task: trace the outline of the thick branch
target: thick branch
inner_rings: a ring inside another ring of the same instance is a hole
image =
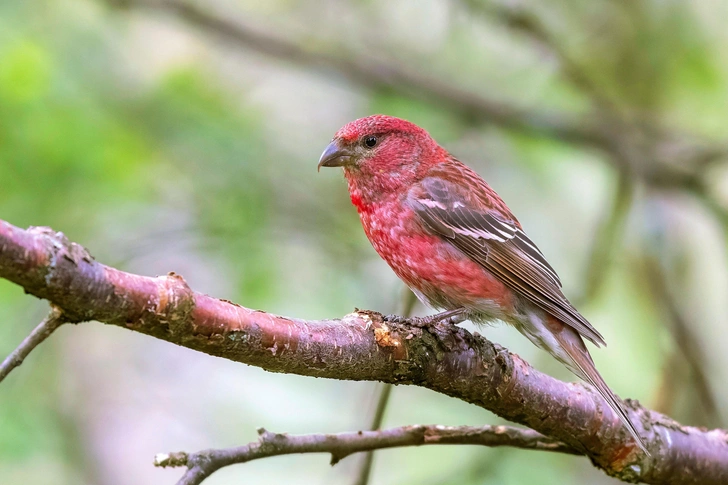
[[[127,273],[96,263],[86,250],[47,228],[20,229],[0,220],[0,276],[19,284],[29,293],[49,300],[61,309],[68,321],[97,320],[143,333],[213,355],[278,372],[350,380],[365,380],[422,386],[484,408],[570,446],[588,455],[594,464],[619,479],[664,484],[728,484],[728,433],[722,430],[707,431],[681,425],[632,401],[627,403],[631,418],[642,430],[652,457],[641,454],[609,407],[587,386],[563,383],[531,368],[525,361],[497,345],[457,327],[442,325],[424,328],[384,321],[380,313],[357,311],[338,320],[309,321],[282,317],[243,307],[192,291],[179,275],[152,278]]]
[[[180,452],[158,454],[155,458],[155,466],[166,467],[189,467],[178,485],[197,485],[214,472],[225,466],[243,463],[262,458],[290,454],[313,453],[330,453],[332,466],[351,454],[365,451],[410,446],[433,445],[478,445],[491,447],[504,446],[571,454],[580,454],[577,450],[533,431],[506,426],[460,427],[413,425],[379,431],[364,431],[333,434],[291,435],[270,432],[262,428],[258,429],[259,440],[236,448],[203,451],[191,454]]]

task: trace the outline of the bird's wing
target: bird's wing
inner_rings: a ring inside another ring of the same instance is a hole
[[[570,303],[562,292],[560,279],[537,247],[528,237],[494,191],[476,174],[462,165],[459,169],[465,171],[466,177],[444,177],[436,175],[426,178],[409,191],[407,202],[428,230],[446,239],[498,278],[508,287],[541,309],[557,318],[597,345],[605,345],[603,337]]]

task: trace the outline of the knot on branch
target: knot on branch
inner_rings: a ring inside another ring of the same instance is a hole
[[[155,311],[160,323],[168,325],[170,333],[177,333],[184,332],[191,324],[189,317],[195,305],[195,299],[193,290],[189,287],[183,277],[173,272],[171,272],[168,275],[157,278],[161,283],[158,287],[158,297]]]
[[[154,466],[163,468],[170,467],[178,467],[187,466],[188,464],[189,455],[185,452],[173,452],[171,453],[158,453],[154,458]]]
[[[63,232],[53,230],[52,228],[44,226],[30,226],[27,232],[40,235],[46,238],[51,242],[52,246],[55,250],[51,256],[52,260],[50,267],[51,272],[58,258],[63,258],[77,266],[83,262],[89,263],[95,260],[86,248],[74,242],[71,242]]]
[[[283,444],[287,442],[287,433],[279,433],[271,432],[262,427],[256,429],[259,436],[259,442],[261,446],[261,449],[265,449],[266,447],[274,449]]]

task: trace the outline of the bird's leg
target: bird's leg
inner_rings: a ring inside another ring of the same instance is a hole
[[[469,315],[469,310],[465,308],[457,308],[455,309],[446,311],[424,317],[416,317],[406,318],[396,315],[388,315],[384,317],[385,321],[388,321],[396,323],[408,323],[414,326],[421,327],[427,327],[441,322],[456,325],[468,319]]]
[[[429,326],[439,323],[444,323],[454,325],[461,323],[469,318],[469,311],[465,308],[458,308],[423,317],[415,317],[409,320],[411,324],[422,327]]]

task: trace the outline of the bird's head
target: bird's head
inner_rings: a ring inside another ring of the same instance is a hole
[[[400,188],[407,187],[418,179],[437,157],[435,155],[440,148],[425,130],[414,124],[402,119],[384,115],[374,115],[350,122],[341,128],[336,134],[321,156],[318,167],[343,167],[351,189],[353,184],[363,191],[376,191],[380,193],[396,192]]]

